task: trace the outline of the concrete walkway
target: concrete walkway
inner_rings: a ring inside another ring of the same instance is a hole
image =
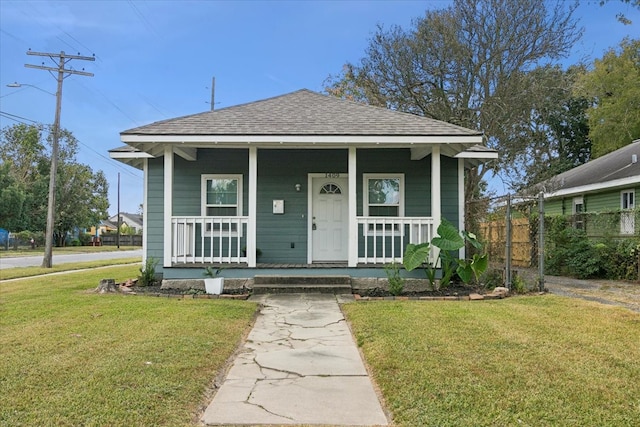
[[[263,307],[245,344],[230,370],[223,384],[204,413],[202,420],[206,425],[305,425],[366,426],[389,425],[335,296],[324,294],[259,295],[253,299],[261,302]]]

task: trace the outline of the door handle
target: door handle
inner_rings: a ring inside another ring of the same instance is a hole
[[[312,226],[312,230],[316,230],[317,228],[316,223],[313,223]]]

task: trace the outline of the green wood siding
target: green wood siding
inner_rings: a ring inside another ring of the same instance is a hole
[[[585,212],[597,212],[619,210],[620,208],[620,190],[614,190],[601,193],[588,194],[584,196],[585,208]],[[572,213],[570,210],[568,213]]]
[[[637,198],[640,193],[640,186],[627,187],[610,190],[591,193],[578,194],[549,200],[545,200],[545,211],[546,215],[569,215],[573,214],[573,201],[574,197],[583,196],[584,208],[587,213],[616,211],[621,209],[621,191],[627,191],[634,190]]]
[[[163,225],[164,199],[164,176],[163,172],[164,158],[148,159],[147,176],[147,194],[148,200],[145,200],[147,212],[146,224],[147,242],[147,256],[159,261],[155,271],[162,274],[163,268],[162,268],[164,233]]]
[[[307,185],[309,173],[340,173],[345,174],[348,170],[348,150],[258,150],[257,227],[257,246],[262,252],[259,262],[276,263],[307,263],[308,229],[308,190]],[[284,200],[284,214],[272,214],[272,200]],[[300,192],[295,191],[295,184],[301,184],[302,188]]]
[[[545,215],[562,215],[564,214],[563,209],[563,203],[564,203],[562,199],[556,199],[552,200],[546,200],[544,203]]]
[[[405,177],[405,216],[431,216],[431,156],[416,161],[410,160],[410,149],[376,149],[368,150],[362,149],[357,151],[357,175],[356,182],[357,186],[358,208],[357,212],[360,217],[363,213],[363,174],[372,173],[388,173],[392,174],[403,173]]]
[[[248,150],[238,149],[222,149],[212,150],[198,149],[198,160],[194,162],[185,160],[174,155],[174,171],[173,194],[174,198],[173,207],[173,215],[177,216],[186,215],[201,215],[201,175],[206,174],[243,174],[243,180],[243,215],[247,215],[248,211]]]
[[[459,229],[460,229],[461,225],[459,222],[458,189],[458,159],[442,156],[441,157],[441,209],[443,218],[445,218]]]
[[[333,173],[347,174],[348,170],[348,150],[274,150],[258,149],[257,226],[257,247],[263,252],[258,262],[273,263],[307,263],[308,238],[308,174]],[[374,173],[405,174],[405,216],[431,216],[431,156],[416,161],[410,159],[410,149],[358,149],[357,154],[356,176],[357,214],[363,215],[363,174]],[[198,161],[191,162],[174,155],[173,216],[201,216],[201,174],[243,174],[243,215],[248,215],[248,149],[198,149]],[[164,204],[163,158],[156,158],[148,161],[148,255],[159,260],[163,259],[163,210]],[[442,184],[442,216],[458,225],[458,160],[441,156]],[[284,199],[285,211],[284,215],[273,215],[271,202],[275,199]],[[301,184],[302,192],[295,191],[295,184]],[[157,270],[162,271],[161,262]]]

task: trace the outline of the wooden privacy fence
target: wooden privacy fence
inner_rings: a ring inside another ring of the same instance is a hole
[[[121,246],[142,246],[142,235],[120,235],[120,240],[119,242]],[[101,244],[107,246],[113,246],[117,245],[117,238],[116,234],[104,234],[100,237],[101,241]]]
[[[535,252],[536,249],[532,243],[536,239],[532,237],[530,220],[524,216],[520,218],[513,218],[511,222],[512,232],[512,266],[528,268],[536,265],[537,255]],[[491,260],[497,262],[505,262],[506,246],[507,242],[506,231],[506,222],[504,218],[480,223],[480,236],[485,244]]]

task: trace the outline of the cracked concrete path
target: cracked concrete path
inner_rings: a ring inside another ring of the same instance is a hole
[[[234,362],[224,382],[205,411],[201,421],[208,425],[303,425],[368,426],[389,425],[335,296],[324,294],[284,294],[258,296],[257,300],[262,303],[262,309],[244,346]]]

